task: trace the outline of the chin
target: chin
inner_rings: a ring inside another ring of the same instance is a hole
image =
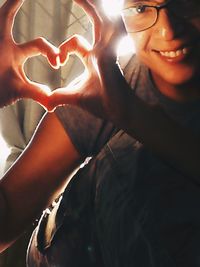
[[[141,52],[139,56],[140,59],[151,71],[153,73],[160,77],[160,80],[162,80],[166,82],[171,84],[178,85],[184,84],[195,79],[197,80],[197,77],[199,77],[199,72],[200,66],[199,59],[199,55],[194,55],[192,52],[185,55],[180,55],[174,58],[170,58],[165,56],[160,55],[160,53],[156,52],[152,52],[150,49],[150,52]]]
[[[192,82],[197,81],[197,78],[198,76],[196,71],[192,69],[186,69],[188,68],[181,70],[180,69],[176,70],[177,69],[166,70],[166,72],[160,73],[162,74],[157,73],[158,76],[160,76],[161,79],[167,83],[176,86],[183,86],[187,84],[194,83]]]

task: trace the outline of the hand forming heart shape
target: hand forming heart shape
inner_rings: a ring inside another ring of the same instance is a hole
[[[1,53],[0,72],[0,106],[11,103],[21,98],[31,98],[35,100],[51,111],[58,105],[66,104],[66,103],[78,105],[100,116],[105,112],[108,107],[108,101],[117,93],[118,77],[124,81],[116,61],[116,43],[124,30],[123,24],[120,17],[113,22],[105,15],[99,1],[89,0],[76,0],[93,22],[94,30],[94,40],[92,46],[81,36],[75,35],[60,45],[59,49],[55,47],[45,39],[41,37],[24,44],[17,44],[14,40],[12,34],[12,28],[15,16],[24,1],[25,0],[7,0],[0,9],[0,25],[2,25],[0,32],[0,49]],[[65,88],[61,88],[51,92],[47,86],[30,81],[26,76],[23,68],[24,64],[28,58],[41,54],[46,57],[53,68],[58,68],[66,63],[70,53],[76,54],[82,61],[85,67],[85,72]]]
[[[4,4],[0,9],[0,23],[1,27],[0,32],[0,49],[1,53],[0,72],[0,106],[6,105],[11,103],[23,97],[27,98],[31,98],[39,102],[43,105],[46,106],[48,102],[48,95],[49,93],[46,87],[30,81],[26,76],[23,69],[24,64],[27,59],[34,56],[41,54],[47,57],[49,62],[53,68],[59,68],[57,61],[59,54],[59,49],[55,47],[43,38],[38,38],[29,42],[22,44],[18,44],[13,40],[12,31],[13,24],[16,14],[23,2],[22,0],[7,0]]]

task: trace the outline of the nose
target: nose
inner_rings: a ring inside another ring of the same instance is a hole
[[[157,22],[155,26],[155,31],[157,35],[157,37],[164,39],[165,41],[169,41],[174,39],[177,38],[183,34],[185,30],[184,27],[184,23],[183,19],[177,18],[166,9],[161,9],[159,12]]]

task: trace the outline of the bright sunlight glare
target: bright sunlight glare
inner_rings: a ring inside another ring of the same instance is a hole
[[[135,52],[135,46],[133,41],[128,35],[124,37],[120,40],[120,41],[117,48],[117,52],[118,56],[124,56],[128,54],[134,54]]]
[[[5,161],[10,151],[6,144],[1,135],[0,136],[0,148],[1,146],[0,155],[0,179],[3,174],[4,167]]]
[[[115,16],[119,15],[123,6],[124,0],[102,0],[102,4],[105,12],[108,16]]]

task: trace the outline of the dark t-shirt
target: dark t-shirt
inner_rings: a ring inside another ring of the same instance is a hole
[[[148,68],[139,62],[135,56],[133,56],[123,70],[127,81],[138,96],[146,102],[153,105],[160,105],[171,118],[185,127],[189,127],[193,130],[198,133],[200,132],[200,100],[194,101],[190,103],[178,103],[171,100],[160,93],[153,84]],[[77,107],[67,105],[62,107],[57,107],[56,113],[62,124],[79,153],[84,156],[92,156],[98,153],[104,145],[117,130],[112,123],[100,119]]]
[[[48,249],[44,252],[46,264],[40,266],[53,266],[52,264],[60,266],[68,266],[73,254],[71,248],[75,246],[75,251],[84,251],[86,246],[89,259],[85,260],[86,265],[81,265],[84,260],[80,257],[80,262],[70,266],[79,266],[146,267],[164,267],[187,266],[196,267],[200,265],[200,214],[199,210],[200,196],[200,189],[181,174],[149,151],[139,142],[121,130],[117,130],[111,123],[97,118],[76,107],[66,106],[57,109],[56,113],[78,151],[84,157],[93,156],[92,160],[76,174],[67,187],[57,213],[52,236],[48,244]],[[199,101],[187,104],[178,104],[161,95],[153,84],[148,69],[133,57],[124,69],[124,73],[127,81],[138,96],[150,104],[161,105],[168,115],[185,127],[189,127],[199,134],[200,126],[199,116],[200,112],[200,105]],[[97,250],[99,255],[98,265],[92,249]],[[75,237],[79,236],[74,243],[70,243]],[[66,250],[70,251],[68,258],[66,255]],[[60,256],[56,256],[58,252]]]
[[[56,111],[57,116],[61,121],[66,131],[77,150],[83,157],[89,157],[97,154],[109,139],[116,131],[116,129],[112,123],[101,119],[96,117],[81,109],[77,107],[66,105],[65,107],[59,108]]]
[[[86,172],[96,183],[95,206],[98,237],[106,266],[198,266],[200,259],[198,249],[200,245],[200,215],[198,205],[200,201],[200,189],[194,185],[180,173],[148,151],[144,146],[121,130],[117,131],[111,123],[100,120],[79,109],[66,107],[57,111],[59,118],[63,113],[62,122],[66,130],[80,153],[86,156],[93,155],[100,151],[91,163]],[[134,56],[123,70],[127,81],[138,96],[145,101],[153,105],[160,105],[170,117],[184,127],[188,127],[196,133],[200,133],[200,100],[189,103],[177,103],[164,96],[157,90],[152,81],[149,70],[135,58]],[[72,123],[68,124],[69,120],[76,121]],[[195,230],[196,226],[199,230]]]

